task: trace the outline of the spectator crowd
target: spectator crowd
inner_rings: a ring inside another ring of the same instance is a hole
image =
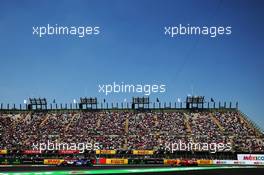
[[[63,111],[51,112],[23,112],[11,114],[5,113],[0,113],[0,149],[17,150],[22,150],[31,149],[34,143],[45,143],[47,140],[66,143],[81,143],[85,142],[94,143],[99,143],[102,149],[130,150],[135,149],[142,150],[157,150],[164,146],[166,142],[173,142],[179,140],[186,142],[228,143],[232,143],[232,151],[264,152],[264,148],[263,144],[264,140],[262,135],[246,120],[242,114],[237,111],[224,111],[220,112],[214,111],[207,112],[175,111],[144,112],[120,111],[108,110],[110,111],[83,111],[67,112]]]

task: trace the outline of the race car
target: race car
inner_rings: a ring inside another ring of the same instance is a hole
[[[195,160],[180,160],[179,165],[182,166],[198,166],[198,162]]]
[[[171,160],[167,161],[167,165],[168,164],[172,166],[198,166],[198,162],[195,160],[187,160],[178,159],[174,160]]]
[[[57,165],[60,166],[86,166],[90,167],[94,165],[93,164],[91,160],[87,159],[66,159],[59,164]]]

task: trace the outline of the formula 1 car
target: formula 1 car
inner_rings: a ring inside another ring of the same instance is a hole
[[[174,160],[171,160],[168,164],[172,166],[198,166],[198,162],[195,160],[183,160],[178,159]]]
[[[179,165],[180,166],[198,166],[198,162],[195,160],[180,160]]]
[[[63,161],[57,166],[85,166],[89,167],[93,166],[93,164],[91,160],[87,159],[67,159]]]

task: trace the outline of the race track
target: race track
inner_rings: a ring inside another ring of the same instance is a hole
[[[162,166],[158,167],[148,166],[106,166],[97,166],[86,168],[88,167],[67,167],[45,166],[38,167],[34,166],[18,166],[16,167],[0,167],[0,175],[51,175],[74,174],[128,174],[141,175],[145,174],[150,175],[192,175],[220,175],[218,174],[225,175],[235,175],[264,174],[264,167],[248,166],[212,166],[206,167],[208,166],[198,167],[166,167]]]

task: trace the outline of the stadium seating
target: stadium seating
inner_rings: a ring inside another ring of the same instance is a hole
[[[23,112],[11,114],[9,113],[0,113],[0,148],[11,150],[31,149],[33,143],[44,142],[47,140],[63,142],[99,142],[103,149],[130,150],[132,149],[157,150],[167,142],[173,141],[179,139],[185,142],[189,141],[198,142],[212,142],[223,143],[232,142],[232,151],[259,152],[264,152],[263,137],[254,126],[250,125],[241,113],[235,110],[211,111],[196,111],[181,110],[136,112],[134,111],[121,111],[107,110],[109,111],[80,111],[34,112]]]

